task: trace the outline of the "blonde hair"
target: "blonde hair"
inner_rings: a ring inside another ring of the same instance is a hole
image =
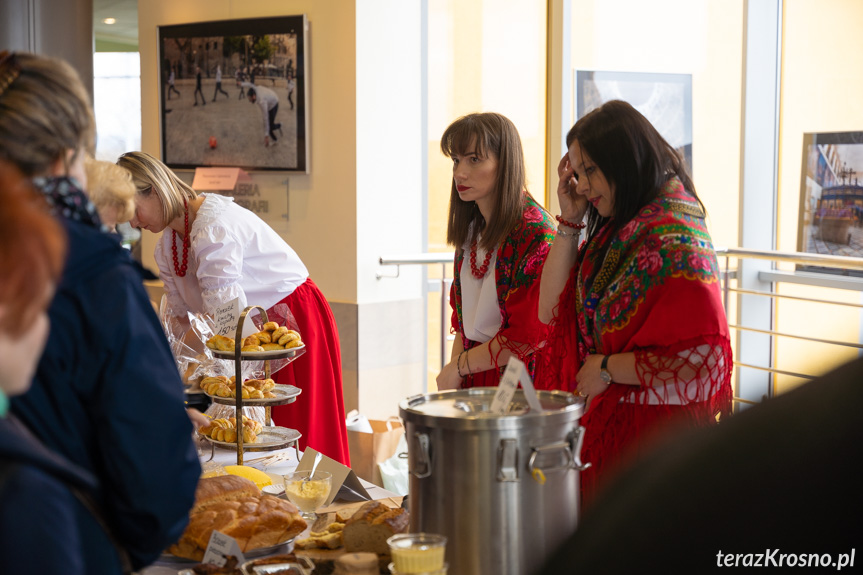
[[[85,162],[85,167],[88,181],[87,188],[87,194],[97,209],[101,219],[105,222],[110,209],[116,210],[116,224],[128,222],[134,215],[136,188],[129,170],[110,162],[97,160],[88,157]]]
[[[67,160],[67,150],[75,150],[75,154],[81,149],[92,154],[95,137],[95,122],[88,94],[75,70],[65,61],[25,52],[11,53],[0,53],[0,151],[0,157],[12,163],[27,177],[45,175],[59,158],[68,164],[76,160],[76,155]]]
[[[183,214],[185,210],[184,201],[188,202],[198,196],[197,192],[187,184],[181,180],[166,166],[159,160],[144,152],[134,151],[122,155],[118,160],[117,164],[129,171],[138,194],[146,197],[154,192],[159,199],[162,207],[163,224],[167,225],[173,220]]]

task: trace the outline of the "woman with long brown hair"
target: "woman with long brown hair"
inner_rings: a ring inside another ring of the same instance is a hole
[[[438,389],[498,385],[502,371],[510,357],[514,355],[525,360],[531,376],[534,364],[531,352],[541,340],[544,329],[536,316],[540,274],[554,231],[551,217],[534,199],[527,190],[525,163],[520,138],[514,124],[504,116],[494,113],[476,113],[459,118],[448,127],[441,138],[441,151],[453,161],[447,241],[456,248],[453,282],[450,297],[452,308],[452,328],[456,335],[450,360],[437,377]]]

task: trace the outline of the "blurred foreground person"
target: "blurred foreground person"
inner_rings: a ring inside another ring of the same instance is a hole
[[[187,523],[200,470],[190,421],[184,408],[183,386],[166,339],[143,286],[139,271],[115,235],[105,234],[98,213],[83,191],[86,186],[84,159],[93,149],[94,121],[87,94],[76,72],[64,61],[26,53],[0,54],[0,159],[13,163],[40,191],[65,230],[69,248],[61,278],[48,312],[52,328],[31,389],[11,402],[12,411],[48,447],[94,475],[99,483],[95,502],[104,513],[113,539],[128,555],[135,570],[153,562],[168,545],[179,538]]]

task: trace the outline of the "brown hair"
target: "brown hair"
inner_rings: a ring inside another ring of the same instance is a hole
[[[163,224],[167,225],[173,220],[185,212],[184,199],[188,201],[197,197],[197,192],[187,184],[181,180],[164,164],[159,160],[145,152],[133,151],[122,155],[118,160],[117,164],[130,172],[138,194],[145,196],[155,193],[161,202],[162,210]]]
[[[67,63],[61,60],[23,52],[16,53],[2,52],[0,56],[0,157],[14,164],[25,176],[32,177],[45,174],[58,159],[66,160],[66,151],[83,149],[92,154],[95,136],[95,123],[88,94],[75,70]]]
[[[19,330],[21,326],[31,322],[38,313],[47,307],[46,295],[51,292],[61,274],[66,250],[66,238],[61,226],[50,214],[44,198],[33,190],[29,183],[17,169],[5,162],[0,162],[0,265],[3,276],[0,282],[0,305],[3,309],[0,319],[0,331],[10,334]]]
[[[494,156],[498,163],[495,188],[491,191],[494,198],[494,209],[491,221],[485,222],[474,202],[465,202],[459,197],[454,179],[452,182],[447,237],[447,242],[459,250],[467,243],[470,225],[474,224],[474,235],[485,227],[480,245],[488,251],[501,243],[522,218],[524,197],[527,193],[524,155],[519,135],[514,125],[508,118],[496,113],[473,113],[457,119],[446,129],[441,138],[441,152],[448,157],[474,152],[482,157]]]
[[[136,187],[132,180],[132,175],[127,169],[110,162],[88,158],[85,164],[87,179],[87,194],[97,209],[103,222],[108,209],[116,209],[116,223],[126,223],[134,216]]]

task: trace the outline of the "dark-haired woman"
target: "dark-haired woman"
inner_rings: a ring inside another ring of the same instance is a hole
[[[593,466],[582,474],[583,497],[587,505],[615,467],[652,443],[652,438],[675,421],[683,427],[715,424],[717,414],[730,412],[732,360],[728,327],[721,301],[715,253],[706,227],[704,207],[678,154],[640,113],[623,101],[611,101],[581,118],[567,135],[568,154],[560,160],[558,193],[562,223],[542,273],[539,317],[553,327],[542,353],[541,379],[587,398],[587,410],[582,422],[587,428],[582,458]],[[579,250],[579,230],[586,229],[586,241]]]
[[[456,334],[451,359],[437,377],[438,388],[443,390],[464,387],[496,386],[509,357],[516,355],[525,361],[532,376],[534,363],[531,351],[537,347],[546,329],[536,316],[540,272],[554,234],[552,218],[533,198],[526,189],[524,156],[518,132],[510,120],[496,113],[479,113],[461,117],[448,127],[441,139],[441,151],[453,160],[453,175],[447,235],[447,241],[456,248],[453,283],[451,288],[452,328]]]

